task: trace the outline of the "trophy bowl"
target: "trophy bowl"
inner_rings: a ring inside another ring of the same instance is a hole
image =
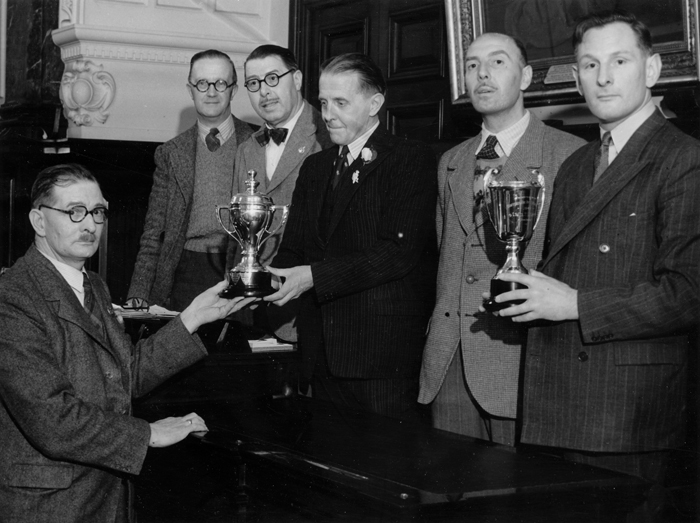
[[[521,242],[527,243],[531,238],[538,223],[544,206],[545,189],[543,176],[538,173],[538,181],[506,181],[502,182],[491,180],[490,171],[485,177],[484,202],[498,239],[506,244],[507,259],[505,263],[497,272],[490,285],[491,298],[484,303],[484,307],[487,311],[494,312],[523,302],[523,300],[515,300],[499,303],[494,301],[496,296],[503,293],[528,287],[515,282],[507,282],[495,278],[502,273],[515,273],[528,274],[528,270],[522,265],[519,256]]]
[[[271,274],[259,263],[258,252],[265,241],[281,229],[287,221],[289,210],[289,205],[274,205],[270,196],[255,192],[259,183],[255,179],[257,173],[253,170],[247,171],[246,192],[235,194],[232,198],[229,206],[216,206],[217,219],[224,230],[237,242],[241,249],[242,260],[226,274],[229,286],[219,294],[224,298],[231,298],[240,296],[249,297],[262,297],[274,293],[271,283]],[[221,217],[221,211],[227,211],[232,229],[227,228]],[[277,211],[282,211],[282,216],[277,226],[271,229],[274,216]]]

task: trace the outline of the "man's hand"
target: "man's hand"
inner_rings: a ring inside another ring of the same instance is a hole
[[[150,424],[151,432],[151,436],[149,446],[154,447],[166,447],[182,441],[190,432],[207,431],[208,429],[203,419],[194,412],[182,417],[169,417]]]
[[[514,273],[503,273],[498,276],[500,280],[520,283],[527,286],[527,289],[521,289],[500,294],[495,298],[495,302],[500,302],[516,300],[525,300],[524,303],[500,310],[497,314],[503,317],[511,317],[513,322],[524,322],[542,319],[554,321],[575,320],[579,318],[577,299],[577,290],[570,287],[566,284],[534,270],[530,270],[529,275]]]
[[[304,266],[299,266],[287,269],[278,269],[271,267],[267,267],[267,270],[280,280],[284,280],[281,286],[275,293],[265,297],[265,301],[272,302],[276,305],[281,306],[285,304],[289,301],[297,298],[302,294],[313,287],[313,278],[311,268],[308,264]]]
[[[230,314],[243,308],[253,302],[259,300],[259,298],[248,298],[238,297],[231,299],[220,298],[219,294],[229,285],[225,280],[205,291],[196,297],[192,302],[180,315],[182,322],[190,333],[194,333],[200,326],[218,320],[223,319]]]

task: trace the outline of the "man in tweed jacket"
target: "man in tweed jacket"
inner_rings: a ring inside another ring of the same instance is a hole
[[[473,106],[484,116],[481,134],[450,150],[442,157],[438,171],[437,231],[440,248],[436,306],[433,313],[423,358],[419,402],[432,403],[433,423],[437,428],[512,445],[515,441],[515,426],[522,347],[526,336],[525,329],[495,316],[479,313],[479,307],[494,275],[505,260],[505,245],[499,241],[479,197],[483,187],[483,178],[477,167],[477,153],[483,149],[488,136],[496,136],[498,157],[490,160],[490,165],[500,168],[497,180],[536,180],[539,173],[545,179],[545,202],[541,220],[524,254],[523,265],[533,269],[541,258],[548,209],[555,175],[564,159],[585,142],[578,138],[546,126],[524,108],[523,92],[529,85],[532,72],[521,45],[511,37],[493,33],[479,36],[469,47],[466,60],[466,83]]]
[[[127,296],[130,303],[139,305],[156,304],[175,310],[182,310],[198,293],[224,279],[225,260],[228,237],[215,220],[215,204],[227,205],[230,201],[235,156],[237,149],[253,132],[254,128],[231,114],[230,102],[237,90],[237,76],[233,63],[227,55],[217,50],[208,50],[196,54],[192,57],[187,87],[197,112],[197,123],[191,128],[157,148],[155,154],[156,165],[140,247]],[[215,143],[210,151],[206,138],[212,130],[216,130]],[[206,82],[206,90],[201,92],[196,85],[201,82]],[[228,86],[221,92],[216,84],[221,81]],[[209,160],[211,164],[202,165],[202,159]]]
[[[526,277],[502,276],[529,285],[529,289],[510,292],[503,299],[525,298],[526,302],[499,313],[516,321],[547,320],[529,328],[524,384],[523,442],[569,449],[568,457],[636,475],[658,483],[662,481],[669,450],[684,442],[689,333],[700,316],[700,144],[668,123],[652,102],[650,90],[660,76],[661,57],[653,53],[649,30],[631,15],[612,11],[581,20],[574,34],[577,85],[594,115],[600,120],[601,140],[586,145],[564,162],[556,181],[551,211],[548,247],[540,271]]]
[[[35,244],[0,279],[0,485],[0,519],[6,523],[79,522],[123,522],[129,519],[128,477],[139,473],[149,447],[167,447],[185,438],[190,432],[206,430],[205,422],[196,414],[150,422],[132,417],[131,398],[142,395],[181,369],[206,356],[206,350],[194,332],[203,324],[223,318],[245,302],[226,301],[218,297],[224,283],[201,294],[188,308],[153,335],[134,347],[114,314],[108,289],[98,274],[83,270],[84,262],[96,252],[107,215],[107,204],[94,177],[79,165],[58,165],[40,172],[32,190],[32,208],[29,217],[35,232]]]

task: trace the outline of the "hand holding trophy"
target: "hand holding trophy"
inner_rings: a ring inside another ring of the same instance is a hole
[[[520,242],[527,242],[531,239],[544,207],[545,190],[544,177],[537,171],[537,181],[507,181],[501,182],[491,179],[498,171],[491,168],[485,175],[484,184],[484,198],[489,217],[493,225],[499,240],[506,243],[507,258],[505,263],[497,272],[490,286],[491,298],[482,305],[491,313],[521,303],[521,300],[498,303],[493,300],[499,294],[526,287],[519,283],[502,281],[495,277],[505,272],[528,274],[528,270],[521,263],[519,257]]]
[[[239,296],[252,297],[266,296],[274,292],[271,286],[271,274],[259,263],[258,254],[260,248],[267,239],[281,229],[287,221],[289,210],[289,205],[274,205],[271,198],[255,191],[259,183],[255,179],[257,172],[249,169],[246,183],[247,191],[233,196],[229,206],[216,206],[217,219],[226,232],[238,243],[242,251],[242,260],[226,274],[229,286],[219,295],[224,298],[231,298]],[[221,210],[228,211],[233,230],[229,230],[224,224],[221,218]],[[281,219],[275,230],[270,229],[275,213],[278,209],[282,211]]]

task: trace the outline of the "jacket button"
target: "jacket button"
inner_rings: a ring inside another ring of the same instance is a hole
[[[578,360],[582,362],[586,362],[589,358],[588,354],[585,352],[583,351],[578,354]]]
[[[470,275],[466,277],[466,282],[469,284],[473,284],[473,283],[478,280],[472,275]]]
[[[601,244],[599,247],[599,251],[604,254],[608,253],[611,249],[609,245],[605,244]]]
[[[448,317],[450,316],[450,313],[449,312],[445,312],[445,316]]]

